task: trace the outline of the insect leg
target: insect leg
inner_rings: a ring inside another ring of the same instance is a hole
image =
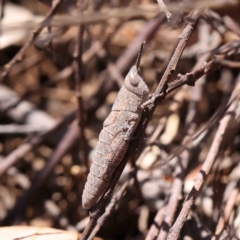
[[[125,142],[126,141],[130,141],[132,138],[132,136],[135,130],[136,126],[136,119],[135,121],[133,120],[132,119],[131,124],[127,131],[125,136],[124,137]]]

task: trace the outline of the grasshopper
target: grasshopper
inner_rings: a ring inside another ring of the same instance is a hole
[[[89,209],[92,208],[101,196],[104,190],[107,186],[116,168],[123,158],[127,150],[133,134],[137,126],[143,112],[142,104],[146,102],[149,98],[149,89],[140,75],[140,71],[139,67],[143,45],[142,43],[135,66],[132,67],[128,73],[113,105],[110,113],[103,123],[103,128],[100,133],[99,138],[93,156],[93,162],[90,168],[90,172],[89,172],[83,193],[82,200],[82,204],[85,209]]]

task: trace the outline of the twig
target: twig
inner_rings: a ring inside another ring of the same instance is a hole
[[[171,193],[169,199],[163,224],[158,235],[157,240],[165,240],[174,219],[174,215],[176,211],[179,201],[182,197],[182,192],[183,182],[190,158],[190,152],[187,148],[181,155],[177,156],[178,160],[178,163],[174,172],[174,180],[172,186]],[[183,143],[188,142],[189,135],[191,135],[195,127],[195,122],[194,120],[197,114],[197,109],[200,99],[201,101],[202,90],[205,80],[206,75],[205,75],[199,79],[197,86],[193,90],[191,102],[189,104],[189,109],[186,118],[186,126],[187,132],[186,136],[183,140]],[[200,47],[202,50],[208,48],[209,36],[210,28],[206,25],[200,25],[199,28]],[[198,57],[198,61],[192,69],[196,69],[200,66],[209,58],[210,54],[206,54],[199,58]]]
[[[169,11],[165,4],[164,4],[163,0],[157,0],[158,3],[161,10],[165,13],[168,20],[169,22],[170,20],[172,15]]]
[[[96,23],[105,22],[113,18],[123,19],[130,18],[135,18],[139,17],[140,18],[144,17],[149,19],[158,15],[161,11],[158,4],[148,4],[147,9],[145,4],[143,4],[139,6],[129,7],[120,7],[116,9],[109,9],[103,11],[91,12],[78,17],[74,16],[62,16],[53,18],[51,25],[52,26],[60,27],[67,26],[83,24],[89,24]],[[215,0],[210,1],[208,0],[203,0],[199,1],[185,2],[187,3],[181,2],[180,4],[176,4],[176,2],[168,3],[168,8],[170,12],[177,12],[180,10],[190,10],[194,8],[203,8],[205,7],[217,9],[221,9],[225,7],[233,8],[238,6],[239,3],[238,0],[227,0],[229,1]],[[30,22],[25,22],[24,24],[11,26],[12,25],[8,25],[4,27],[4,31],[23,28],[26,29],[26,28],[31,29],[37,25]]]
[[[232,18],[228,16],[224,16],[223,19],[223,21],[226,27],[233,32],[239,36],[240,36],[240,27]]]
[[[146,147],[144,149],[141,153],[137,160],[136,161],[136,166],[139,166],[147,153],[151,150],[152,147],[151,146],[157,139],[164,128],[166,124],[167,118],[165,115],[164,117],[160,118],[160,119],[156,128],[147,141]]]
[[[196,23],[200,16],[200,12],[194,9],[190,15],[193,18],[188,20],[189,22],[184,29],[180,36],[180,40],[175,52],[174,53],[166,70],[167,74],[164,74],[162,80],[158,86],[155,92],[156,99],[154,100],[153,104],[147,112],[146,116],[143,116],[140,122],[135,134],[138,136],[142,136],[153,113],[157,105],[157,97],[162,97],[161,99],[167,95],[171,90],[169,89],[175,89],[173,83],[169,85],[168,89],[167,83],[171,74],[170,68],[173,72],[184,48],[186,44],[186,42],[189,38],[194,28]],[[92,209],[91,208],[89,213],[90,217],[90,220],[84,231],[81,239],[85,240],[89,237],[91,233],[94,228],[98,218],[104,213],[106,204],[107,204],[118,180],[128,160],[131,155],[135,150],[137,145],[139,144],[139,140],[130,143],[128,150],[122,161],[117,168],[109,184],[105,190],[101,198]],[[178,82],[174,81],[178,86],[179,82],[186,83],[184,79],[183,79]],[[191,83],[190,77],[187,77],[189,83]],[[200,74],[197,74],[193,76],[197,76]],[[205,73],[203,69],[203,74]],[[192,75],[192,79],[194,78]]]
[[[221,59],[216,59],[216,62],[220,63],[221,65],[226,66],[230,68],[240,68],[240,62],[238,61],[233,61]]]
[[[47,14],[43,21],[39,24],[38,28],[33,32],[31,37],[29,39],[23,46],[19,51],[8,64],[6,64],[0,78],[0,81],[4,79],[9,73],[13,67],[17,62],[22,60],[24,55],[26,51],[33,43],[37,37],[43,29],[45,27],[49,25],[54,15],[57,11],[60,4],[61,4],[62,0],[53,0],[52,2],[52,6],[50,10]]]
[[[89,171],[88,162],[88,151],[85,133],[85,124],[84,113],[82,95],[82,91],[81,87],[82,81],[82,70],[83,64],[82,60],[83,44],[83,40],[84,26],[80,26],[78,32],[76,44],[76,48],[74,54],[74,61],[75,77],[76,93],[78,105],[78,109],[77,114],[78,120],[79,134],[81,137],[80,145],[81,145],[82,154],[83,160],[83,164],[85,167],[87,172]]]
[[[5,125],[0,125],[0,135],[5,134],[26,134],[40,132],[45,131],[45,128],[41,127],[39,128],[38,126],[34,125],[26,125],[8,124],[3,124]]]
[[[1,0],[0,7],[0,20],[2,20],[4,16],[4,7],[6,0]],[[1,26],[1,22],[0,24]]]
[[[44,55],[40,53],[36,54],[35,54],[23,60],[21,63],[15,64],[10,74],[10,76],[16,75],[36,65],[43,61],[44,57]]]
[[[166,208],[166,206],[163,206],[157,213],[154,219],[153,223],[150,228],[145,239],[146,240],[151,240],[156,239],[156,238],[158,235],[159,230],[164,220]]]
[[[226,138],[227,132],[230,122],[232,126],[233,122],[239,121],[239,117],[237,114],[237,110],[239,99],[238,99],[240,88],[240,76],[239,74],[237,84],[233,92],[232,96],[230,100],[231,104],[228,111],[224,117],[221,121],[218,129],[205,162],[203,163],[202,167],[195,180],[194,186],[186,198],[185,203],[184,201],[183,207],[175,222],[173,226],[170,230],[167,240],[176,240],[178,237],[181,229],[196,198],[200,194],[200,190],[208,175],[214,162],[218,155],[221,149],[223,142]],[[236,129],[234,129],[234,130],[236,134]]]
[[[200,17],[201,12],[197,9],[191,11],[189,15],[186,18],[187,24],[183,30],[179,37],[179,41],[170,61],[166,70],[164,73],[163,77],[161,78],[160,83],[155,91],[154,95],[156,96],[160,94],[163,90],[164,91],[167,84],[172,74],[175,70],[178,62],[185,47],[195,27],[197,22]]]
[[[184,96],[186,95],[185,92],[188,88],[188,86],[184,86],[181,90],[174,94],[173,101],[169,107],[169,113],[167,115],[173,112],[176,112],[178,108],[179,110],[180,104],[180,102],[182,102]],[[147,142],[147,145],[150,145],[155,142],[155,141],[159,134],[159,130],[160,132],[164,126],[167,119],[164,117],[165,118],[159,120],[159,124],[154,132]],[[200,133],[195,134],[189,140],[186,144],[195,140],[199,137],[200,134],[201,134],[209,128],[215,123],[219,116],[223,116],[221,115],[225,112],[223,111],[219,111],[216,118],[212,118],[209,122],[212,124],[207,124],[207,126],[203,128],[201,128]],[[208,53],[200,56],[198,61],[193,68],[193,71],[196,70],[202,66],[205,61],[209,58],[211,53],[210,52]],[[220,44],[221,40],[215,33],[215,32],[211,35],[212,39],[211,39],[213,43],[209,46],[209,42],[206,47],[211,49],[215,48]],[[137,161],[137,164],[139,164],[145,155],[151,148],[152,147],[147,146],[144,150],[139,157]],[[174,151],[174,154],[170,155],[164,163],[164,164],[171,160],[174,157],[181,153],[185,148],[182,148],[181,152],[180,150]],[[197,97],[195,96],[199,96],[199,86],[201,81],[202,80],[198,81],[198,87],[194,88],[192,96],[195,98]],[[196,113],[194,115],[191,111],[191,114],[188,114],[186,118],[186,123],[190,123],[194,117]],[[201,32],[206,32],[204,28]],[[202,49],[205,49],[205,46],[202,46]],[[195,102],[194,99],[193,102]],[[201,33],[200,36],[202,35]]]

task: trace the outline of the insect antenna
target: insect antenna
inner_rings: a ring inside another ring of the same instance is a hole
[[[138,73],[140,70],[140,65],[141,57],[145,43],[145,40],[141,45],[137,58],[136,62],[136,66]]]

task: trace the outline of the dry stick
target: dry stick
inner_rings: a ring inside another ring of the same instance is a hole
[[[174,180],[172,185],[170,197],[168,201],[168,205],[166,207],[165,215],[163,223],[162,223],[160,231],[158,235],[157,240],[165,240],[167,236],[170,227],[173,221],[174,215],[178,205],[180,198],[181,200],[181,195],[183,184],[183,180],[185,176],[185,174],[189,161],[190,157],[190,153],[188,151],[184,151],[179,158],[178,163],[174,172],[173,177],[174,175]]]
[[[150,228],[145,239],[146,240],[151,240],[156,239],[156,238],[158,235],[159,230],[164,220],[166,208],[166,204],[165,206],[161,207],[157,213],[154,219],[153,223]]]
[[[155,96],[159,95],[162,91],[164,91],[167,84],[172,74],[175,70],[178,62],[185,47],[195,27],[197,22],[200,17],[200,11],[196,9],[195,8],[186,18],[187,24],[183,30],[179,37],[179,41],[170,61],[166,70],[154,94]]]
[[[234,188],[228,195],[224,210],[224,211],[218,222],[215,232],[211,239],[211,240],[215,240],[219,239],[230,218],[230,216],[236,204],[236,200],[239,193],[240,185],[240,180],[238,180]],[[240,171],[240,165],[239,163],[235,171],[239,173]]]
[[[189,38],[193,30],[196,23],[200,16],[200,12],[197,10],[193,10],[189,16],[192,18],[186,26],[183,31],[184,34],[180,34],[181,38],[179,42],[179,48],[178,45],[174,53],[166,70],[167,74],[164,75],[160,83],[155,92],[155,100],[153,103],[154,105],[150,108],[145,116],[143,116],[136,131],[136,136],[142,136],[147,125],[157,105],[157,97],[165,97],[165,95],[174,89],[176,89],[179,84],[184,83],[187,78],[188,84],[193,84],[196,80],[195,76],[201,77],[199,76],[199,72],[196,71],[196,76],[194,72],[194,74],[188,74],[185,78],[181,75],[178,76],[182,78],[182,82],[179,78],[179,81],[175,81],[167,86],[167,82],[171,74],[170,68],[172,71],[174,70],[183,50],[183,46],[185,46],[186,42]],[[124,168],[130,156],[134,151],[140,140],[137,140],[130,143],[129,147],[122,161],[117,168],[109,184],[105,190],[101,198],[89,212],[90,218],[89,222],[84,231],[82,236],[82,240],[86,240],[90,235],[95,225],[97,220],[105,211],[105,207]],[[205,73],[206,69],[201,69],[202,75]],[[165,88],[165,91],[162,89]]]
[[[172,16],[172,15],[169,11],[165,4],[164,4],[163,0],[157,0],[158,3],[161,10],[165,12],[163,13],[165,13],[168,20],[169,22],[170,20]]]
[[[61,4],[62,0],[53,0],[52,2],[52,6],[50,10],[47,14],[43,21],[39,24],[38,28],[33,32],[31,37],[29,39],[23,46],[10,62],[4,66],[4,69],[1,75],[0,80],[3,80],[9,73],[13,67],[17,62],[22,60],[24,55],[26,51],[33,43],[37,37],[43,29],[45,27],[49,25],[54,15],[57,11],[60,4]]]
[[[166,212],[163,224],[158,235],[157,240],[165,240],[174,219],[174,215],[178,206],[179,201],[182,197],[181,194],[182,192],[183,182],[187,168],[190,158],[189,150],[185,150],[178,158],[178,163],[174,172],[175,177],[172,185],[170,197],[166,208]],[[203,88],[205,81],[205,75],[199,79],[197,86],[193,89],[192,100],[189,104],[189,108],[188,113],[186,117],[187,136],[183,139],[183,143],[187,142],[189,137],[194,129],[195,125],[195,121],[194,120],[197,114],[196,110],[202,95]],[[210,29],[208,25],[203,25],[203,24],[199,26],[199,30],[200,46],[202,50],[208,48],[209,41],[209,37]],[[198,61],[193,68],[194,70],[198,68],[210,57],[210,53],[198,57]]]
[[[53,19],[52,26],[67,26],[75,24],[79,25],[80,24],[89,24],[96,23],[105,22],[112,18],[117,18],[121,19],[130,18],[135,18],[140,17],[151,18],[162,12],[159,8],[158,4],[141,4],[143,5],[135,6],[121,7],[117,8],[109,9],[102,11],[95,12],[91,12],[82,16],[77,17],[69,16],[65,16],[57,17]],[[181,4],[177,4],[174,2],[168,4],[168,10],[171,12],[179,12],[179,10],[188,10],[195,8],[203,8],[207,7],[209,8],[220,9],[227,6],[235,8],[234,7],[238,6],[238,0],[228,0],[226,3],[221,0],[211,0],[213,1],[205,0],[200,1],[194,1],[185,3],[181,1]]]
[[[232,127],[233,123],[239,122],[239,117],[237,114],[237,109],[239,102],[238,98],[240,89],[240,76],[239,74],[237,84],[233,92],[232,96],[230,100],[231,104],[226,114],[221,121],[218,129],[205,162],[203,163],[202,167],[195,180],[194,186],[186,198],[185,203],[184,201],[183,207],[175,222],[173,226],[170,230],[167,240],[176,240],[180,233],[182,227],[194,202],[194,201],[199,194],[202,186],[206,179],[211,168],[221,149],[223,142],[226,137],[228,127]],[[236,130],[235,128],[235,132],[237,132]]]
[[[21,62],[15,65],[10,74],[10,76],[16,75],[21,73],[21,72],[25,71],[30,68],[38,64],[42,61],[43,61],[44,57],[44,54],[40,53],[36,53],[38,54],[35,54],[31,56],[26,58]]]
[[[53,153],[49,160],[41,171],[37,173],[32,182],[32,185],[18,201],[14,207],[3,221],[2,225],[7,225],[11,224],[14,225],[19,224],[20,220],[21,220],[22,216],[26,209],[30,200],[47,179],[53,170],[53,169],[56,165],[69,150],[73,147],[74,147],[79,137],[78,133],[79,134],[77,126],[73,126],[75,127],[71,127],[69,131],[68,131],[60,142],[56,149]]]
[[[240,68],[240,61],[235,61],[227,60],[217,59],[215,60],[221,64],[221,65],[231,68]]]
[[[221,16],[217,13],[213,11],[207,10],[206,10],[204,15],[209,19],[211,20],[211,24],[214,24],[212,23],[217,22],[221,28],[222,28],[226,31],[227,30],[229,30],[239,36],[240,36],[240,27],[233,19],[228,16],[224,16],[224,17]]]
[[[65,15],[58,16],[54,18],[51,23],[51,26],[58,26],[58,27],[75,25],[84,24],[90,24],[95,23],[99,24],[101,22],[105,22],[112,18],[116,19],[117,18],[121,19],[142,17],[147,18],[151,18],[161,13],[161,11],[157,4],[142,4],[142,5],[130,7],[123,7],[108,9],[104,9],[103,11],[91,12],[78,17],[74,16]],[[200,1],[195,1],[177,4],[174,2],[168,4],[168,8],[170,12],[179,12],[179,10],[189,10],[195,8],[201,8],[205,7],[217,9],[221,9],[225,7],[233,8],[238,6],[238,0],[227,0],[229,1],[215,0],[210,1],[208,0],[204,0]],[[17,29],[31,29],[38,26],[38,24],[30,22],[27,22],[27,24],[25,23],[17,25],[9,25],[5,26],[4,31],[7,31]]]
[[[31,133],[43,132],[45,130],[44,126],[42,129],[34,125],[26,124],[21,124],[23,125],[17,124],[5,124],[1,125],[0,123],[0,135],[7,134],[11,134],[15,135],[18,134],[26,134],[24,135]]]
[[[147,145],[140,155],[137,161],[136,161],[138,166],[146,154],[151,148],[151,146],[147,146],[153,144],[165,125],[167,118],[165,115],[163,118],[159,120],[159,123],[154,132],[147,142]],[[172,112],[176,112],[180,106],[180,103],[185,95],[184,91],[185,91],[188,89],[186,85],[181,91],[179,91],[175,94],[174,95],[174,100],[169,107],[169,112],[167,115],[171,114]],[[211,53],[203,55],[194,67],[193,70],[196,69],[198,69],[203,63],[203,62],[207,60],[210,54]],[[214,46],[209,48],[211,49],[219,45],[219,38],[215,38],[213,39],[214,43]],[[191,140],[195,140],[199,135],[198,133],[195,137],[191,138]],[[198,87],[196,87],[196,91],[194,87],[194,92],[200,91],[198,89]],[[177,155],[176,153],[172,155],[171,159]],[[184,147],[182,151],[181,149],[181,152],[177,151],[178,155],[179,154],[184,150]],[[202,132],[206,129],[204,128],[201,132]],[[217,36],[215,35],[214,35],[215,37]],[[195,96],[195,94],[192,95]],[[191,122],[191,120],[188,121]],[[171,160],[169,159],[168,159],[169,161]],[[216,121],[211,121],[214,122]]]
[[[82,58],[83,44],[83,40],[84,26],[80,26],[78,32],[78,34],[76,44],[76,48],[74,54],[74,60],[75,76],[76,92],[78,104],[78,108],[77,115],[78,119],[79,135],[81,138],[80,144],[83,155],[83,164],[85,167],[87,172],[89,171],[88,162],[88,150],[85,133],[84,129],[85,129],[84,111],[83,107],[82,92],[81,86],[82,80],[82,69],[83,65]]]
[[[0,7],[0,19],[2,20],[4,16],[4,9],[5,1],[7,0],[1,0]]]
[[[224,24],[226,27],[228,29],[240,37],[240,27],[232,18],[228,16],[224,16],[223,20]]]

